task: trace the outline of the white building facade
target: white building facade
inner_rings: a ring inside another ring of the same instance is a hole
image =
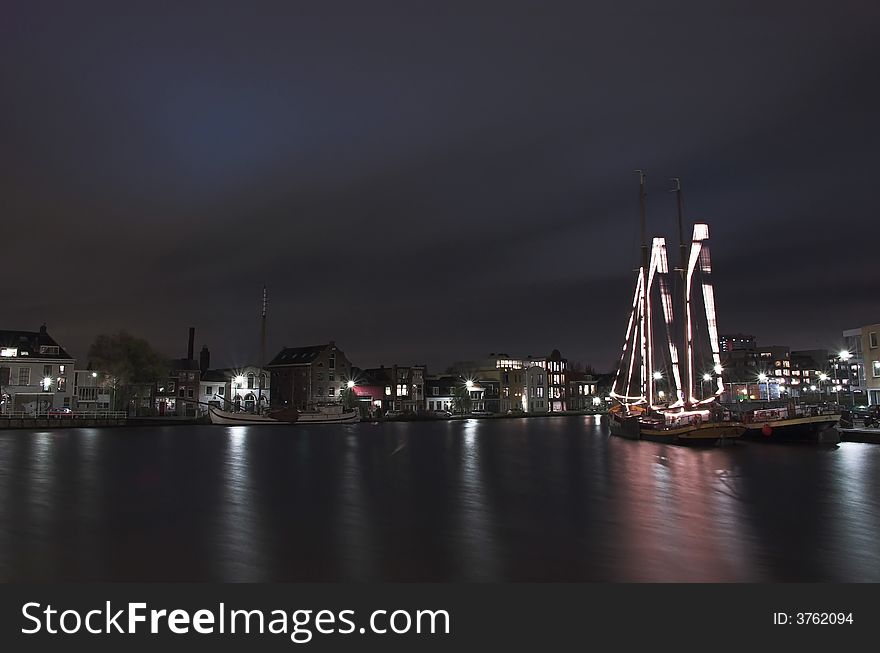
[[[75,409],[74,384],[74,360],[48,333],[44,324],[38,332],[20,331],[0,331],[0,414],[44,415],[54,409]]]

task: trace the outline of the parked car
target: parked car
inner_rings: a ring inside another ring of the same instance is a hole
[[[386,412],[385,417],[388,418],[392,419],[394,418],[398,418],[404,415],[404,411],[390,410]]]
[[[452,417],[452,412],[445,410],[436,410],[431,413],[434,417],[443,419],[447,419]]]
[[[47,415],[50,417],[72,417],[73,412],[71,408],[67,407],[59,407],[48,410]]]
[[[477,417],[485,417],[490,416],[493,414],[491,412],[483,410],[474,410],[476,411],[471,411],[470,415]]]

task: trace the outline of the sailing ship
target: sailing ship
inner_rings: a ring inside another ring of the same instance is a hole
[[[259,412],[262,407],[266,341],[266,324],[268,300],[266,286],[263,287],[261,322],[261,351],[258,395],[254,412],[240,412],[223,410],[215,406],[209,406],[209,415],[212,425],[292,425],[297,423],[312,424],[335,424],[361,421],[358,409],[345,410],[338,404],[316,406],[309,410],[301,411],[288,407],[270,409],[265,412]]]
[[[639,214],[641,235],[641,257],[623,349],[611,393],[614,403],[606,418],[612,434],[631,439],[646,439],[674,443],[712,443],[739,438],[745,430],[717,401],[724,390],[709,249],[709,229],[705,223],[695,223],[690,244],[684,242],[682,198],[680,180],[674,179],[678,205],[678,228],[681,265],[678,269],[680,303],[677,311],[674,301],[665,238],[654,237],[649,251],[646,232],[646,175],[638,169],[640,183],[639,198]],[[702,393],[697,392],[698,361],[705,364],[707,348],[712,372],[704,372],[700,379]],[[654,325],[659,315],[665,325],[665,343],[656,337]],[[660,299],[660,310],[655,310],[653,298],[655,288]],[[705,386],[707,374],[714,385],[706,397]],[[701,329],[705,332],[706,343],[697,338]],[[694,293],[695,281],[699,281],[700,293]],[[683,351],[683,361],[679,356],[679,342]],[[657,365],[662,357],[666,366]],[[664,381],[667,389],[659,389]]]

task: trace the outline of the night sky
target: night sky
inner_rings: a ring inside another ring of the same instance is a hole
[[[844,328],[880,321],[878,264],[880,151],[878,71],[880,8],[876,0],[821,2],[433,2],[106,2],[5,2],[0,27],[0,254],[0,328],[36,330],[44,320],[55,338],[81,358],[96,334],[124,328],[146,338],[169,356],[184,356],[189,325],[197,327],[196,347],[209,346],[216,366],[257,360],[261,287],[270,286],[269,350],[336,340],[356,365],[427,363],[430,371],[493,352],[545,354],[557,347],[570,359],[610,369],[622,343],[638,247],[636,167],[648,171],[649,229],[674,238],[674,204],[668,177],[683,177],[687,218],[710,222],[720,331],[753,333],[761,343],[837,349]]]

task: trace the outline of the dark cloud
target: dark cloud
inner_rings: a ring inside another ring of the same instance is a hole
[[[648,170],[650,228],[671,237],[674,211],[667,178],[684,178],[688,218],[708,220],[712,231],[721,329],[754,332],[761,341],[835,347],[843,328],[878,320],[875,275],[878,86],[874,82],[879,11],[873,2],[571,3],[220,3],[18,3],[7,13],[0,37],[0,65],[5,99],[0,109],[3,289],[2,322],[9,328],[31,328],[46,319],[59,339],[81,356],[96,333],[123,327],[147,337],[171,354],[181,355],[190,323],[223,364],[255,356],[260,287],[271,287],[271,347],[336,339],[359,364],[417,361],[436,367],[491,351],[545,352],[557,347],[571,358],[609,367],[616,358],[629,302],[631,269],[637,261],[636,166]]]

